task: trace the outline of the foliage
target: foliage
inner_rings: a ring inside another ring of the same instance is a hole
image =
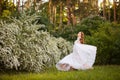
[[[83,30],[82,31],[86,33],[87,35],[91,35],[90,31],[93,30],[97,30],[99,27],[99,25],[105,23],[103,22],[107,22],[106,21],[103,17],[95,15],[90,15],[92,16],[88,16],[88,17],[83,19],[80,23],[80,25],[84,26],[80,28]],[[78,27],[79,27],[79,26],[78,25]]]
[[[21,18],[22,17],[23,18],[27,16],[37,15],[35,16],[37,16],[32,22],[32,23],[36,23],[38,26],[40,24],[44,24],[46,26],[45,29],[46,31],[48,26],[52,26],[52,25],[49,20],[47,16],[45,16],[45,13],[41,12],[36,12],[34,9],[34,7],[31,7],[31,8],[21,12],[13,16],[16,17],[17,17],[17,19]],[[43,16],[43,14],[44,14],[44,15]]]
[[[120,30],[120,26],[119,24],[105,23],[103,24],[101,24],[99,29],[96,31],[91,31],[92,35],[93,36],[88,36],[86,37],[86,41],[88,44],[92,44],[97,46],[98,49],[97,52],[96,64],[120,64],[119,61],[120,63],[120,53],[119,55],[120,51],[120,44],[119,46],[120,42],[120,38],[119,38],[120,36],[120,32],[119,34]]]
[[[106,19],[110,21],[111,22],[113,22],[115,19],[114,18],[116,17],[116,22],[119,23],[120,23],[120,2],[117,2],[115,1],[116,4],[115,5],[113,0],[113,3],[109,3],[109,5],[105,5],[105,13],[103,13],[104,11],[103,12],[104,7],[103,9],[103,5],[102,3],[100,7],[101,9],[99,11],[99,15],[100,15],[104,17],[103,15],[105,15]],[[117,5],[116,6],[116,7],[113,6]],[[116,10],[115,11],[115,9],[116,9]]]
[[[41,16],[43,15],[39,13],[36,15],[40,16],[36,18],[35,22],[37,22],[37,24],[43,24],[47,26],[51,26],[52,26],[52,25],[48,19],[47,17],[43,16]],[[48,29],[47,27],[45,28]]]
[[[16,12],[16,7],[12,1],[10,0],[11,1],[6,0],[2,0],[0,3],[0,8],[1,6],[0,11],[1,18],[5,18],[10,16],[13,15],[14,15],[15,10]]]
[[[71,52],[72,44],[71,44],[62,38],[56,38],[52,36],[47,32],[39,29],[46,26],[43,25],[41,24],[38,25],[34,22],[35,20],[38,16],[34,15],[27,15],[29,16],[22,15],[19,19],[19,20],[14,18],[9,20],[11,21],[9,23],[7,22],[1,21],[0,26],[0,70],[8,69],[23,70],[27,71],[40,72],[42,69],[43,71],[45,67],[49,67],[53,65],[55,65],[56,61],[57,63],[59,59],[65,55],[66,55]]]
[[[65,26],[62,28],[57,27],[59,28],[56,27],[54,30],[49,30],[51,34],[57,37],[61,36],[62,37],[68,40],[73,41],[76,39],[77,34],[79,31],[83,31],[85,34],[86,35],[91,35],[91,30],[92,30],[96,31],[99,27],[99,25],[104,23],[105,22],[107,21],[103,20],[105,19],[99,16],[93,15],[95,16],[92,15],[84,19],[78,24],[74,26]]]
[[[7,17],[11,15],[11,12],[8,10],[3,10],[2,17]]]

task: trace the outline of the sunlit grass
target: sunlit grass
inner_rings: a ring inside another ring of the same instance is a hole
[[[39,73],[23,73],[23,72],[15,74],[17,72],[13,73],[1,73],[0,76],[0,80],[120,80],[120,64],[119,66],[117,65],[108,65],[106,66],[95,66],[93,70],[89,70],[81,71],[83,70],[77,71],[73,71],[65,72],[59,71],[55,68],[50,68],[47,70],[43,72]]]

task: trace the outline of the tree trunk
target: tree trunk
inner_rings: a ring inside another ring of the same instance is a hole
[[[103,16],[106,20],[106,0],[103,0]]]
[[[18,14],[20,11],[20,0],[18,0],[17,4]]]
[[[113,0],[114,2],[113,1],[114,7],[114,21],[116,24],[116,4],[115,0]]]
[[[34,10],[37,10],[36,5],[36,0],[34,0]]]
[[[2,0],[0,0],[0,17],[2,14],[2,6],[1,3],[2,5]]]
[[[53,23],[52,14],[52,0],[49,0],[49,18],[51,23]]]
[[[52,11],[53,15],[52,13],[53,19],[54,27],[56,24],[56,5],[53,5],[53,13]]]
[[[23,0],[22,1],[22,11],[23,13],[24,4]]]
[[[111,5],[109,0],[108,1],[109,5],[108,16],[108,20],[111,21],[110,16],[111,18],[111,14],[110,7]]]
[[[72,23],[71,10],[71,0],[67,0],[67,15],[68,21],[67,25],[74,24]]]
[[[73,25],[72,23],[73,26],[76,25],[76,19],[74,11],[75,11],[75,5],[72,6],[72,11],[71,15],[72,21]]]
[[[62,0],[60,3],[60,20],[59,27],[63,26],[62,25],[62,18],[64,17],[62,17],[63,5]]]
[[[81,15],[80,4],[80,0],[78,0],[79,12],[79,23],[81,20]]]
[[[96,11],[97,16],[99,13],[98,1],[99,0],[96,0],[96,5],[95,3]]]

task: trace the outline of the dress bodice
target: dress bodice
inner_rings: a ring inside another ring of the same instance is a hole
[[[75,40],[74,44],[81,44],[80,40],[81,38],[82,37],[78,37],[77,40]]]

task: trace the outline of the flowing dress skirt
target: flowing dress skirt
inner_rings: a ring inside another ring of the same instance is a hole
[[[95,61],[97,47],[95,46],[85,44],[81,44],[76,42],[75,43],[73,47],[73,52],[66,56],[57,63],[56,66],[57,69],[62,71],[66,71],[70,70],[70,67],[75,68],[73,69],[84,70],[92,68],[93,65]],[[60,66],[62,65],[60,64],[66,64],[66,66],[64,68]]]

